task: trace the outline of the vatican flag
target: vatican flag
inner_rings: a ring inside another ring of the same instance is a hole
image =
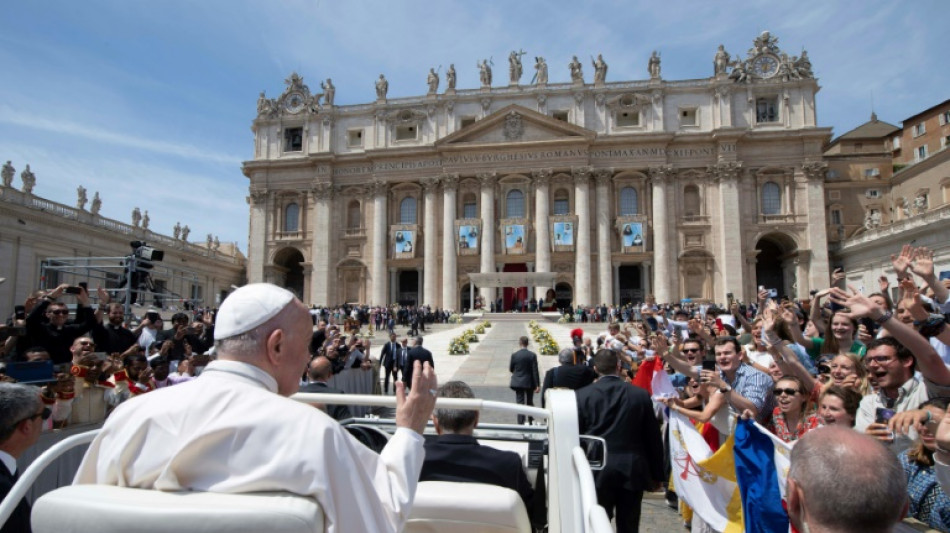
[[[670,449],[673,481],[678,497],[687,503],[702,520],[717,531],[728,533],[738,533],[743,531],[742,505],[735,474],[733,446],[733,435],[714,453],[690,421],[680,413],[672,412],[670,418]]]

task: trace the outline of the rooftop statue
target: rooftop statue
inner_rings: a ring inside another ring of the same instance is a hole
[[[576,55],[574,55],[572,60],[569,64],[570,75],[572,82],[577,83],[583,83],[583,77],[582,66],[578,59]]]
[[[386,79],[383,74],[380,74],[378,79],[375,84],[377,99],[381,100],[385,100],[387,96],[389,85]]]
[[[456,86],[457,77],[455,68],[454,64],[450,64],[450,66],[447,71],[446,75],[447,89],[450,90],[455,90]]]
[[[608,66],[606,62],[603,59],[602,55],[598,54],[596,61],[592,59],[592,63],[594,70],[594,81],[595,85],[605,83]]]

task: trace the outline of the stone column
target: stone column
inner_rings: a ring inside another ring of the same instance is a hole
[[[437,273],[438,257],[437,248],[436,193],[439,181],[435,178],[422,178],[420,182],[424,190],[424,227],[423,266],[427,273],[424,277],[422,304],[435,307],[437,305],[438,291],[437,283],[438,279]]]
[[[330,250],[333,240],[331,236],[331,216],[333,189],[332,183],[326,182],[321,182],[313,185],[311,191],[314,202],[314,213],[311,234],[311,254],[312,270],[310,288],[310,303],[320,306],[336,304],[330,297],[330,287],[334,285],[335,279],[331,279]]]
[[[424,284],[428,276],[424,275],[424,267],[416,267],[417,275],[417,287],[418,287],[416,295],[417,306],[425,305],[425,302],[421,302],[424,296]]]
[[[442,269],[442,299],[441,304],[442,308],[459,312],[461,308],[458,301],[458,283],[455,221],[457,217],[457,196],[458,174],[447,174],[442,176],[443,198],[443,212]]]
[[[671,222],[667,209],[667,181],[672,177],[672,167],[666,166],[664,167],[651,167],[650,172],[652,183],[652,190],[653,202],[652,209],[654,260],[654,293],[657,303],[669,303],[672,296],[671,280],[677,275],[675,269],[670,265],[669,226]]]
[[[589,167],[574,168],[573,173],[575,189],[575,211],[578,218],[575,246],[575,278],[574,305],[593,305],[591,291],[590,254],[591,254],[590,239],[589,182],[591,171]]]
[[[546,273],[551,272],[551,249],[549,215],[550,180],[553,173],[551,169],[543,169],[532,172],[535,188],[535,205],[536,259],[536,272]],[[536,289],[536,295],[544,298],[549,287],[539,285]]]
[[[741,171],[741,163],[719,163],[708,168],[708,172],[719,182],[719,210],[721,224],[719,230],[719,251],[720,269],[722,276],[722,283],[719,294],[714,294],[714,299],[723,302],[727,301],[726,293],[740,294],[744,287],[742,262],[743,258],[740,252],[743,248],[740,221],[741,208],[739,194],[739,182]]]
[[[266,203],[269,193],[265,190],[251,190],[248,199],[251,208],[250,213],[249,240],[247,270],[249,283],[259,283],[265,281],[264,272],[264,267],[267,262],[266,251]]]
[[[495,272],[494,249],[495,236],[494,191],[496,172],[476,174],[481,183],[480,200],[480,212],[482,225],[481,236],[481,248],[480,273],[490,273]],[[493,293],[491,288],[483,287],[478,290],[486,307],[493,299]]]
[[[641,285],[643,289],[643,301],[645,301],[647,296],[653,293],[652,277],[651,270],[652,263],[648,261],[644,261],[641,265],[641,275],[642,281]]]
[[[828,253],[826,242],[826,221],[824,205],[824,179],[828,164],[819,162],[803,163],[803,172],[807,181],[805,202],[799,204],[804,204],[807,223],[807,239],[811,254],[811,259],[809,263],[809,277],[807,287],[799,280],[799,295],[805,295],[809,289],[827,287],[830,277],[830,271]]]
[[[612,269],[613,291],[611,295],[614,300],[608,300],[608,302],[620,303],[619,286],[620,288],[619,273],[619,269],[622,263],[616,262],[611,262]]]
[[[373,181],[374,215],[372,243],[371,305],[387,305],[386,275],[388,263],[388,255],[386,250],[388,223],[387,205],[388,201],[388,185],[381,181]]]
[[[390,281],[390,285],[389,290],[390,298],[388,303],[393,303],[397,302],[398,298],[397,290],[398,282],[398,270],[394,267],[389,267]]]
[[[610,224],[610,204],[609,200],[610,186],[614,169],[599,169],[595,171],[596,187],[596,205],[598,272],[599,301],[594,303],[605,303],[610,304],[614,303],[613,296],[613,279],[611,267]]]

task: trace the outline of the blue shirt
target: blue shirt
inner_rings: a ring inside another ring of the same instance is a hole
[[[720,377],[729,384],[737,393],[753,403],[757,410],[757,419],[761,421],[770,417],[774,406],[774,401],[772,393],[773,381],[771,376],[755,369],[749,365],[742,363],[736,371],[735,379],[731,383],[723,372]]]
[[[934,467],[920,465],[910,458],[906,449],[897,456],[906,474],[910,504],[909,515],[941,531],[950,531],[950,499],[937,482]]]

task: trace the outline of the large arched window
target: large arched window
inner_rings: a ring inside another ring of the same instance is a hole
[[[285,232],[297,232],[299,227],[299,207],[297,203],[290,203],[285,206],[283,230]]]
[[[684,215],[689,217],[702,215],[699,191],[698,187],[695,185],[687,185],[684,189]]]
[[[462,214],[462,218],[471,219],[478,218],[477,207],[477,201],[476,196],[473,192],[464,193],[463,199]]]
[[[354,200],[349,203],[347,210],[347,228],[352,229],[357,229],[362,227],[361,212],[359,201]]]
[[[624,187],[620,192],[620,215],[625,216],[638,215],[638,192],[632,187]]]
[[[400,204],[400,224],[416,224],[417,220],[417,205],[415,197],[405,197]]]
[[[506,218],[523,218],[525,215],[525,202],[524,193],[519,190],[516,189],[509,191],[506,197]]]
[[[774,182],[766,182],[762,187],[762,213],[765,215],[773,215],[780,214],[781,210],[781,188]]]
[[[553,210],[553,215],[568,215],[570,211],[570,206],[569,204],[570,200],[568,191],[564,189],[559,189],[554,193]]]

